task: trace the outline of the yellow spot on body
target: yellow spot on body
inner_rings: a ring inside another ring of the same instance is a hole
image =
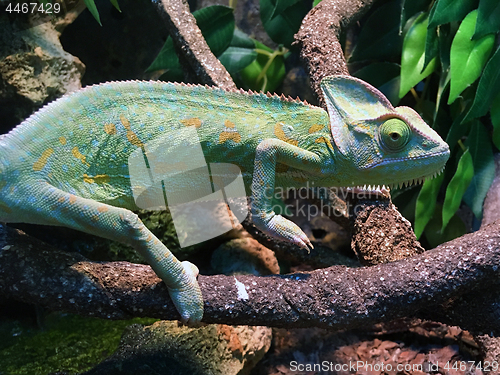
[[[65,197],[63,196],[59,198],[58,201],[60,203],[64,203],[65,201]]]
[[[50,149],[45,150],[40,157],[33,165],[33,169],[34,171],[38,171],[42,170],[45,166],[47,162],[49,157],[53,154],[54,150],[52,148],[48,148]]]
[[[95,222],[99,221],[99,219],[98,215],[93,215],[91,219],[91,220]]]
[[[180,120],[181,123],[186,126],[195,126],[196,128],[200,128],[201,126],[201,120],[198,118],[187,118],[189,119]]]
[[[239,133],[235,132],[230,132],[224,131],[220,133],[219,138],[219,144],[223,143],[227,141],[232,140],[236,143],[242,142],[241,141],[241,136]]]
[[[75,146],[72,150],[72,155],[76,158],[80,160],[81,160],[82,163],[88,166],[90,166],[91,165],[86,162],[86,159],[85,155],[81,154],[79,151],[77,146]]]
[[[225,130],[220,133],[219,138],[219,144],[225,143],[226,142],[230,140],[234,141],[236,143],[240,143],[241,141],[241,136],[236,129],[234,123],[228,120],[225,120],[224,124]]]
[[[100,206],[97,208],[98,212],[102,213],[105,212],[106,212],[110,209],[107,206],[103,205],[101,206]]]
[[[280,122],[281,123],[276,123],[274,130],[274,134],[275,134],[277,138],[283,141],[293,145],[296,146],[298,146],[298,140],[296,140],[289,138],[288,137],[285,133],[283,129],[283,127],[284,123]]]
[[[70,204],[74,204],[77,200],[77,197],[75,195],[71,194],[70,194],[69,198],[69,202]]]
[[[115,124],[109,123],[104,125],[104,130],[107,134],[112,135],[116,134],[117,132]]]
[[[315,124],[311,126],[308,131],[309,133],[309,134],[319,131],[324,128],[324,125],[316,124]]]
[[[129,142],[134,145],[138,147],[144,147],[143,143],[142,142],[139,138],[136,133],[134,133],[131,129],[131,125],[128,119],[126,118],[122,115],[120,115],[120,121],[127,131],[126,135]]]
[[[84,174],[83,176],[84,182],[89,183],[98,183],[96,184],[103,183],[109,183],[110,179],[110,177],[109,176],[104,174],[102,175],[88,176],[90,175]]]
[[[333,147],[330,141],[330,139],[324,137],[320,137],[315,140],[315,143],[326,143],[329,147],[333,149]]]
[[[61,144],[62,145],[66,145],[67,141],[65,137],[61,136],[60,138],[59,136],[59,141]]]

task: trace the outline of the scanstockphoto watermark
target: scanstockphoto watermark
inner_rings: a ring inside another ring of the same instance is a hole
[[[17,19],[25,22],[19,22],[18,27],[22,30],[28,29],[52,21],[53,19],[63,17],[70,9],[66,6],[76,6],[76,2],[69,2],[63,3],[62,0],[0,0],[0,12],[5,13],[12,19]]]
[[[319,363],[300,363],[296,361],[291,361],[289,365],[290,371],[299,373],[302,372],[321,371],[326,372],[355,372],[362,371],[382,373],[386,372],[407,372],[411,373],[419,371],[423,372],[423,364],[403,364],[377,363],[373,364],[362,361],[354,361],[346,363],[336,363],[329,361],[323,361]]]

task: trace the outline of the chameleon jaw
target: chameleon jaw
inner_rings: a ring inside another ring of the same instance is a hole
[[[437,171],[431,175],[421,177],[397,183],[378,185],[369,185],[349,187],[346,188],[348,191],[354,194],[365,193],[369,193],[377,195],[383,195],[387,196],[391,190],[397,187],[401,188],[424,183],[426,181],[434,178],[441,174],[444,170],[444,166],[438,171]]]

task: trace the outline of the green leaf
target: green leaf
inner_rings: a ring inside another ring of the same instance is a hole
[[[439,51],[438,44],[438,40],[437,27],[435,28],[428,28],[426,37],[425,46],[425,58],[423,66],[423,71],[427,67],[430,62],[437,56]]]
[[[470,131],[471,122],[462,123],[464,122],[462,120],[465,114],[461,113],[453,122],[449,130],[445,141],[450,146],[450,152],[452,152],[454,148],[458,145],[458,141],[465,135],[469,133]]]
[[[484,127],[479,121],[475,121],[470,134],[466,142],[469,148],[472,157],[475,173],[471,183],[464,196],[464,201],[472,210],[477,219],[481,221],[483,208],[483,203],[487,193],[495,176],[495,165],[492,148],[491,137]]]
[[[367,60],[380,60],[389,59],[392,57],[399,56],[402,46],[402,37],[399,31],[399,21],[401,9],[397,2],[391,2],[383,5],[374,12],[368,19],[361,30],[356,44],[349,59],[349,62]]]
[[[499,47],[487,63],[481,76],[473,103],[469,111],[462,122],[470,121],[472,119],[485,115],[489,109],[492,101],[500,91],[500,49]]]
[[[500,150],[500,94],[498,94],[492,102],[491,108],[490,111],[491,116],[491,120],[493,127],[493,138],[492,140],[496,148]]]
[[[245,48],[251,49],[255,48],[255,44],[254,40],[247,35],[247,34],[240,30],[236,28],[235,27],[234,31],[230,44],[230,46]]]
[[[429,25],[430,28],[435,27],[442,24],[448,23],[454,21],[462,20],[469,12],[476,8],[477,2],[476,0],[437,0],[432,7],[430,16]]]
[[[215,5],[209,7],[203,8],[193,12],[193,14],[199,27],[211,50],[215,56],[219,56],[230,44],[234,35],[235,25],[233,9],[225,6]]]
[[[425,237],[431,248],[437,247],[439,245],[443,243],[459,237],[467,233],[467,231],[464,222],[459,218],[457,214],[453,215],[444,231],[441,231],[442,225],[442,205],[436,204],[435,212],[432,218],[427,225],[425,229]]]
[[[448,102],[450,104],[455,101],[462,92],[480,76],[483,69],[489,58],[495,42],[495,38],[494,34],[489,34],[476,40],[471,40],[474,33],[478,11],[474,10],[468,14],[462,22],[452,42],[450,54],[450,92]]]
[[[84,2],[86,6],[90,12],[99,24],[100,25],[102,26],[97,8],[95,4],[94,0],[84,0]]]
[[[120,12],[121,12],[121,9],[120,8],[117,0],[110,0],[111,4]]]
[[[269,17],[269,19],[271,19],[280,14],[281,14],[286,11],[287,8],[303,0],[273,0],[275,1],[271,1],[271,3],[274,3],[274,8],[273,12]]]
[[[255,60],[257,56],[257,52],[253,49],[244,48],[240,47],[236,47],[230,46],[220,57],[219,55],[219,59],[231,75],[238,72],[250,64]]]
[[[263,25],[266,31],[273,41],[279,44],[282,44],[290,48],[294,40],[294,36],[299,30],[302,20],[310,9],[306,1],[290,0],[260,0],[260,14]]]
[[[500,2],[497,0],[479,0],[479,6],[478,10],[479,12],[475,32],[472,39],[478,39],[488,34],[498,32],[500,29]]]
[[[313,8],[314,7],[320,3],[322,1],[320,0],[314,0],[313,4]]]
[[[457,169],[454,176],[450,181],[446,190],[445,200],[443,205],[442,218],[442,226],[441,231],[444,231],[448,223],[460,206],[462,198],[470,183],[474,175],[474,171],[473,162],[469,150],[466,150],[461,157],[458,163]]]
[[[414,231],[417,239],[419,239],[429,221],[430,221],[434,214],[438,194],[444,178],[444,173],[441,173],[440,175],[432,179],[426,180],[423,185],[418,196],[415,208],[415,218]]]
[[[431,0],[402,0],[401,3],[400,29],[400,33],[401,33],[407,21],[412,17],[418,13],[422,12],[428,9]]]
[[[219,56],[230,44],[234,35],[235,25],[233,9],[225,6],[214,5],[209,7],[203,8],[192,13],[208,45],[215,56]],[[172,70],[177,70],[181,69],[178,58],[176,54],[172,38],[168,37],[163,47],[153,62],[145,71],[149,72],[163,69]]]
[[[257,52],[255,50],[255,42],[243,32],[235,28],[233,37],[230,46],[218,57],[222,64],[223,64],[230,74],[236,74],[255,60],[257,56]]]
[[[180,64],[178,58],[176,54],[175,49],[172,38],[168,37],[162,48],[155,59],[151,64],[146,70],[146,72],[150,72],[165,69],[169,70],[173,69],[180,68]]]
[[[436,58],[432,59],[424,70],[423,69],[425,58],[425,48],[427,31],[428,15],[427,13],[422,13],[413,22],[404,38],[402,55],[401,60],[401,83],[399,95],[400,98],[404,97],[410,90],[413,87],[422,80],[433,72],[435,68]]]

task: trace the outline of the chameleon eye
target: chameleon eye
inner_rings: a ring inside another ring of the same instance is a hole
[[[384,122],[380,128],[379,133],[379,138],[383,147],[390,151],[396,152],[401,150],[408,142],[411,134],[411,130],[409,126],[401,119],[394,118],[388,120]]]

